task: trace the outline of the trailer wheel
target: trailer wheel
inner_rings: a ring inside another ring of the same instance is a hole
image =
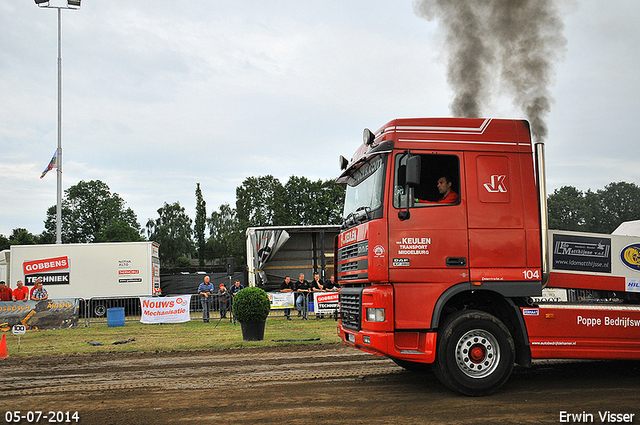
[[[473,310],[459,312],[446,319],[440,329],[435,362],[433,368],[436,375],[446,386],[465,395],[476,396],[486,395],[495,391],[503,385],[510,376],[514,364],[515,352],[515,347],[513,339],[509,331],[503,323],[494,316],[485,312]]]

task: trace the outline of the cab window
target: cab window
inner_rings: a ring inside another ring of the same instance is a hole
[[[404,192],[411,191],[409,198],[410,207],[426,207],[450,205],[458,205],[460,201],[460,168],[459,159],[456,155],[433,154],[420,154],[420,184],[413,188],[407,188],[405,184],[406,166],[409,155],[417,155],[404,153],[396,156],[394,171],[394,186],[393,205],[397,208],[406,208],[407,197]]]

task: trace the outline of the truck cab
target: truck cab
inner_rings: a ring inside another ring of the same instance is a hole
[[[438,334],[444,323],[461,311],[486,312],[497,318],[514,335],[522,335],[523,322],[517,308],[526,305],[526,298],[541,295],[543,274],[540,206],[533,150],[528,123],[521,120],[434,118],[430,119],[395,119],[375,132],[365,130],[363,143],[350,161],[343,160],[343,171],[338,181],[347,185],[343,229],[336,241],[337,282],[343,285],[340,298],[342,314],[338,332],[345,341],[365,351],[389,356],[404,367],[436,362]],[[521,336],[510,355],[525,363],[530,362],[530,350]],[[445,203],[439,182],[442,178],[457,196]],[[479,357],[490,356],[485,347],[477,350]]]
[[[436,376],[448,387],[463,394],[476,396],[491,393],[506,383],[515,362],[526,367],[535,359],[640,359],[640,235],[608,235],[547,230],[543,144],[532,144],[528,122],[523,120],[447,118],[395,119],[375,132],[364,130],[363,143],[350,160],[341,159],[342,173],[337,181],[347,185],[343,225],[334,245],[337,282],[341,284],[339,335],[348,344],[370,353],[387,356],[406,369],[420,369],[431,363]]]

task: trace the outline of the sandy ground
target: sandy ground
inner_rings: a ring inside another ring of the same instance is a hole
[[[551,362],[537,362],[531,370],[516,367],[508,383],[494,395],[478,398],[461,396],[444,388],[431,373],[415,374],[401,369],[388,359],[363,353],[341,344],[285,345],[279,347],[186,352],[86,355],[57,358],[8,358],[0,361],[0,401],[2,420],[13,419],[14,414],[5,412],[19,410],[23,416],[30,411],[42,411],[47,418],[29,422],[27,417],[18,423],[50,423],[51,418],[66,420],[66,412],[70,412],[70,423],[77,423],[71,416],[77,411],[81,424],[272,424],[506,424],[615,423],[601,418],[607,411],[618,414],[627,414],[632,423],[640,424],[640,362]],[[625,416],[608,416],[621,424]],[[56,416],[49,412],[64,412]]]

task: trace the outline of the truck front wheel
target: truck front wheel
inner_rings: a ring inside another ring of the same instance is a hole
[[[446,319],[439,330],[436,358],[433,368],[436,375],[446,386],[465,395],[476,396],[485,395],[495,391],[503,385],[510,376],[514,364],[515,352],[515,347],[513,339],[509,331],[503,323],[494,316],[483,311],[465,310],[454,314]]]

